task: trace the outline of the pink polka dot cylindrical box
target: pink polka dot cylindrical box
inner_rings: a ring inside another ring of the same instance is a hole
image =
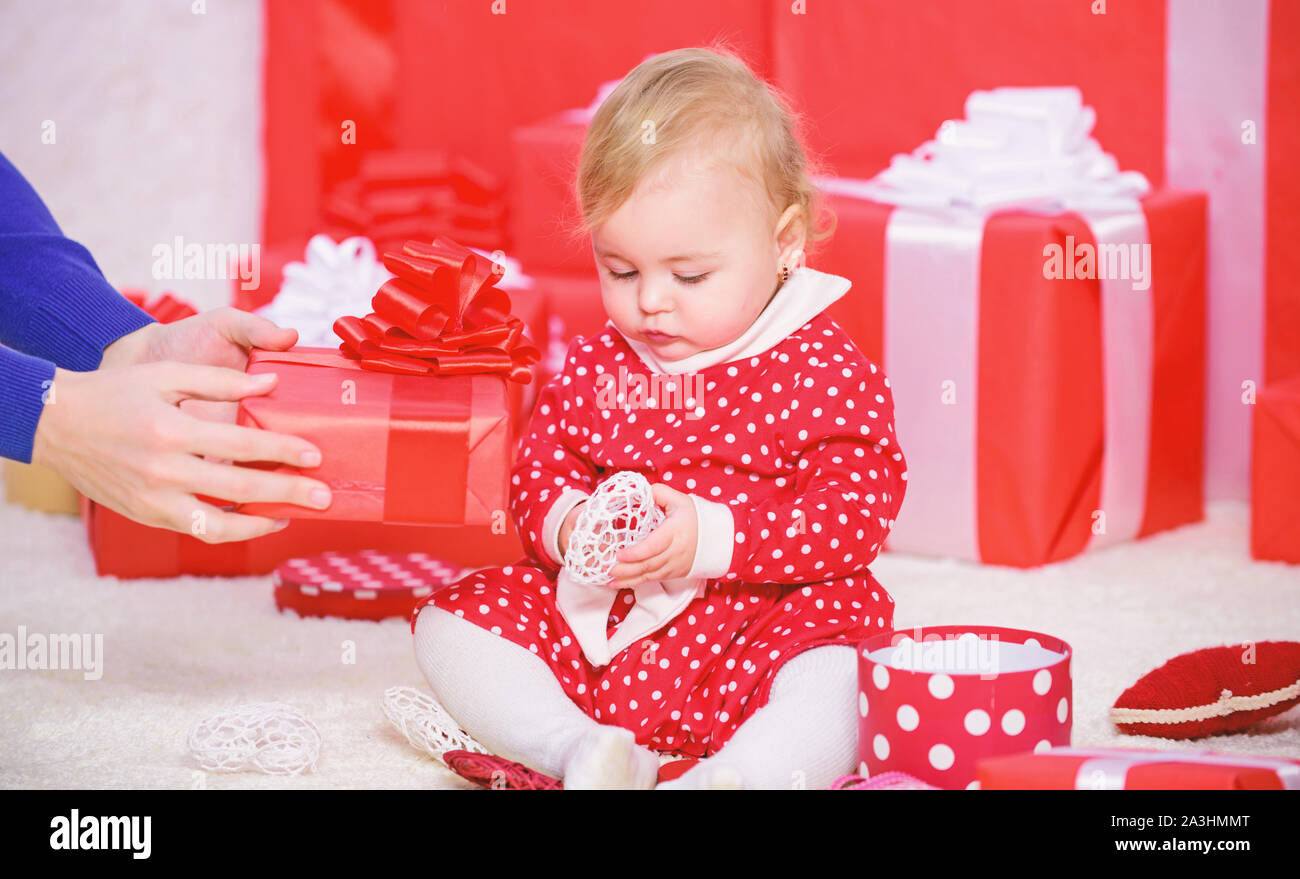
[[[882,633],[859,643],[859,774],[870,777],[886,771],[902,771],[944,789],[977,789],[976,764],[983,758],[1036,751],[1070,744],[1072,697],[1070,670],[1071,647],[1060,639],[1031,631],[987,626],[939,626]]]

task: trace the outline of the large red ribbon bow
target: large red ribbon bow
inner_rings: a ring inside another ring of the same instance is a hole
[[[385,253],[383,263],[396,277],[384,283],[371,302],[374,312],[363,318],[344,316],[334,322],[334,331],[343,341],[339,348],[343,355],[357,361],[362,368],[390,373],[449,375],[473,373],[498,373],[509,380],[529,383],[532,377],[530,365],[540,360],[540,350],[525,337],[523,320],[510,314],[509,295],[494,286],[499,276],[494,262],[446,237],[439,237],[432,245],[407,240],[400,253]]]

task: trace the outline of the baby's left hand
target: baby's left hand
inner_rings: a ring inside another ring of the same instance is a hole
[[[640,541],[621,550],[618,555],[618,563],[612,569],[609,587],[614,589],[631,588],[645,581],[678,579],[685,576],[693,566],[697,542],[698,524],[695,508],[688,495],[661,483],[657,483],[651,486],[655,503],[664,509],[666,518],[657,528]]]

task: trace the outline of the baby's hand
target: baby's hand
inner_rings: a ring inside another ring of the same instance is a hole
[[[561,526],[558,536],[558,542],[561,554],[562,561],[567,554],[568,547],[572,532],[578,518],[581,509],[588,503],[584,500],[573,507],[571,511],[567,514],[565,519]]]
[[[618,562],[611,571],[610,589],[632,588],[645,581],[678,579],[685,576],[693,566],[697,541],[698,523],[694,505],[688,495],[661,483],[655,483],[652,488],[655,503],[665,510],[666,518],[657,528],[639,542],[621,550],[617,556]]]

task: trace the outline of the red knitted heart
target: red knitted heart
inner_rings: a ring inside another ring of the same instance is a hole
[[[444,763],[459,775],[484,787],[495,789],[518,790],[555,790],[564,789],[561,781],[531,769],[523,765],[495,755],[486,755],[464,750],[450,750],[443,754]],[[685,757],[662,764],[658,776],[659,782],[677,778],[698,761],[692,757]]]
[[[501,757],[462,750],[450,750],[443,754],[444,763],[459,775],[486,788],[508,790],[562,790],[562,784],[559,780],[533,770],[521,764]]]
[[[1300,703],[1300,642],[1274,641],[1208,648],[1177,656],[1141,678],[1118,698],[1109,715],[1122,733],[1176,739],[1188,739],[1241,730],[1267,717],[1279,714]]]

